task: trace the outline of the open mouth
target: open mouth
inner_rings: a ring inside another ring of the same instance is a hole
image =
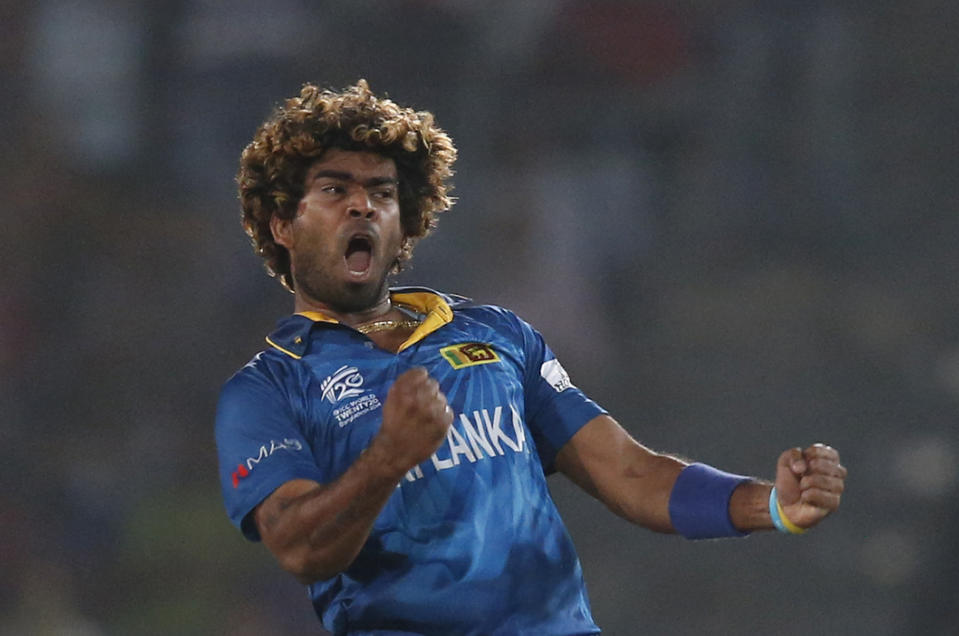
[[[361,274],[366,273],[369,269],[371,264],[373,244],[368,236],[358,235],[350,239],[345,254],[345,258],[348,270],[354,274]]]

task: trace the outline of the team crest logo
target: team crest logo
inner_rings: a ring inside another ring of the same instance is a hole
[[[322,397],[334,404],[344,399],[362,394],[363,377],[357,368],[348,365],[344,365],[331,375],[326,378],[321,384]]]
[[[562,392],[573,386],[569,375],[556,358],[544,362],[541,366],[541,376],[558,392]]]
[[[464,343],[448,346],[440,349],[440,353],[445,360],[450,363],[454,369],[460,369],[466,367],[499,362],[500,358],[490,345],[483,343],[477,343]]]

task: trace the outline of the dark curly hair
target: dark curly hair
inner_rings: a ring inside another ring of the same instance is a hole
[[[394,160],[399,178],[399,202],[402,228],[406,238],[395,271],[411,258],[414,245],[436,226],[437,214],[452,207],[450,176],[457,152],[449,136],[435,124],[432,113],[414,111],[373,95],[366,81],[362,80],[340,92],[322,90],[311,84],[304,85],[298,97],[288,99],[258,129],[253,140],[242,152],[237,179],[242,210],[242,222],[255,250],[263,259],[270,275],[278,277],[284,286],[293,291],[289,254],[285,248],[274,241],[269,222],[274,214],[283,219],[292,219],[304,194],[304,180],[309,167],[331,148],[352,151],[371,151]]]

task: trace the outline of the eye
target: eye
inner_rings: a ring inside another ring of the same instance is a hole
[[[325,193],[336,194],[341,194],[345,192],[345,188],[341,184],[331,183],[320,186],[320,190]]]
[[[391,200],[395,198],[396,194],[396,189],[393,187],[386,187],[384,188],[379,188],[372,191],[371,195],[376,198],[386,200]]]

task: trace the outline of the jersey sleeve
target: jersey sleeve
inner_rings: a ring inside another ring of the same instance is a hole
[[[576,432],[592,419],[607,412],[573,385],[567,373],[538,331],[521,319],[514,317],[520,331],[525,357],[524,388],[526,421],[533,435],[541,462],[547,474],[554,472],[553,464],[557,453]]]
[[[293,479],[306,479],[321,482],[322,474],[314,459],[294,403],[290,398],[291,372],[269,368],[261,359],[255,359],[229,380],[222,389],[217,408],[215,430],[221,488],[228,516],[249,540],[256,541],[260,539],[251,515],[252,510],[282,484]]]

